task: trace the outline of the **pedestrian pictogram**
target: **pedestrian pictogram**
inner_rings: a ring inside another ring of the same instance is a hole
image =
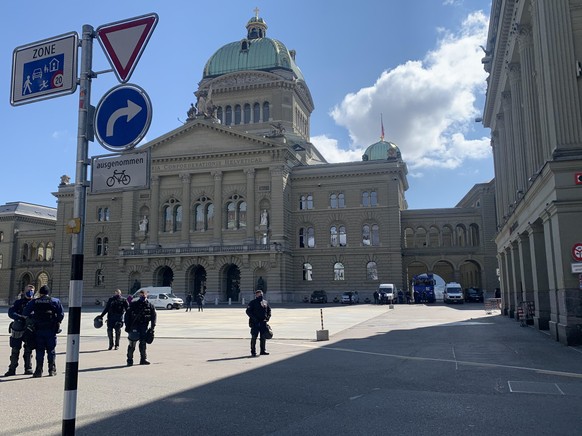
[[[158,20],[158,15],[154,13],[104,25],[98,27],[96,31],[97,37],[104,51],[120,82],[125,83],[129,80],[134,69],[153,32]]]
[[[573,245],[572,250],[572,255],[573,259],[579,262],[582,262],[582,243],[577,243]]]

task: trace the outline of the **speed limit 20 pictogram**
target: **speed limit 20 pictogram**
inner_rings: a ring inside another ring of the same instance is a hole
[[[573,259],[579,262],[582,262],[582,243],[577,243],[573,245],[572,250],[572,255]]]

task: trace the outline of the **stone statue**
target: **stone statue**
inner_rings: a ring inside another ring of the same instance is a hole
[[[145,232],[147,231],[148,225],[148,221],[147,216],[144,215],[142,220],[140,220],[139,225],[139,230]]]
[[[261,213],[260,220],[260,225],[263,226],[268,226],[268,212],[265,208]]]
[[[61,180],[60,183],[61,186],[66,185],[68,185],[70,182],[70,177],[67,175],[62,175],[60,179]]]
[[[196,108],[192,102],[191,105],[188,111],[187,110],[187,115],[188,119],[194,119],[196,115]]]

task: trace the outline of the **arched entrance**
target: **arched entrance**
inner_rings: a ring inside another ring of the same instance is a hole
[[[238,301],[240,290],[240,270],[238,266],[234,264],[232,264],[225,268],[224,277],[224,283],[226,294],[227,301],[229,298],[233,301]]]
[[[476,262],[472,260],[468,260],[462,263],[460,267],[461,283],[464,288],[474,287],[475,288],[483,288],[482,283],[482,277],[480,265]]]
[[[433,268],[433,272],[441,277],[447,283],[456,281],[455,278],[453,265],[447,261],[440,260],[436,263]]]
[[[155,286],[171,286],[173,281],[174,274],[172,269],[168,266],[164,266],[159,269],[156,274],[155,279]]]
[[[206,292],[206,280],[207,274],[205,268],[199,265],[190,270],[188,278],[188,292],[194,296],[201,292],[204,293]]]

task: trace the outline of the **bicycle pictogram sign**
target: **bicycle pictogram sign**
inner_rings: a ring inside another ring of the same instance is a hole
[[[112,187],[115,183],[126,185],[127,185],[131,182],[131,178],[129,175],[125,174],[125,170],[121,171],[114,170],[113,175],[108,178],[107,177],[106,183],[108,187]]]

